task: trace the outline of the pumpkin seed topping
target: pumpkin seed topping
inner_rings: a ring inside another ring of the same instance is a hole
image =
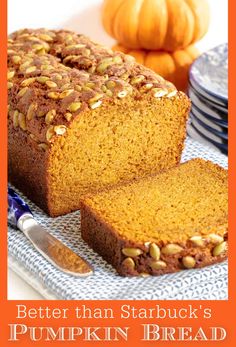
[[[195,259],[191,256],[186,256],[182,258],[182,262],[185,268],[189,269],[194,268],[196,263]]]
[[[136,257],[142,254],[144,252],[141,249],[137,248],[123,248],[122,251],[122,253],[128,257]]]
[[[173,255],[178,253],[182,251],[183,249],[182,247],[177,244],[173,244],[175,243],[171,244],[168,244],[161,249],[161,253],[167,255]]]

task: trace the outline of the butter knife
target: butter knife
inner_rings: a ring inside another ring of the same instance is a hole
[[[8,187],[8,221],[22,231],[40,253],[40,254],[57,268],[62,271],[74,276],[84,277],[92,274],[94,269],[82,258],[56,238],[40,225],[37,222],[34,218],[29,206],[18,196],[14,190]]]

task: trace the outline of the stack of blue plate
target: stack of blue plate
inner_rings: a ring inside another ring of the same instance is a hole
[[[228,153],[228,44],[223,44],[203,54],[193,63],[190,69],[189,80],[189,96],[192,102],[192,106],[190,116],[190,121],[188,125],[188,135],[197,140],[211,145],[218,149],[222,152],[226,154]]]

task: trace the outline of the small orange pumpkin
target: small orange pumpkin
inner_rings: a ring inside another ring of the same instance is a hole
[[[172,52],[178,49],[184,48],[192,44],[202,38],[208,30],[209,22],[209,8],[207,0],[104,0],[102,15],[102,19],[105,30],[113,37],[125,47],[137,49],[160,50],[168,51]]]
[[[130,50],[118,44],[118,45],[113,46],[113,50],[120,51],[124,53],[133,56],[140,63],[153,70],[167,80],[173,83],[179,90],[186,91],[188,83],[188,77],[189,67],[199,54],[199,52],[196,47],[192,45],[187,47],[183,50],[178,50],[172,53],[161,51],[132,50]]]

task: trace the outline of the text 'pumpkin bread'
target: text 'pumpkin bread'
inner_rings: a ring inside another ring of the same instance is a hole
[[[25,29],[11,34],[8,43],[8,80],[9,108],[8,112],[9,136],[9,178],[12,183],[52,216],[60,215],[79,209],[80,198],[86,194],[129,180],[145,176],[179,164],[186,132],[186,122],[190,105],[189,99],[182,93],[177,91],[173,85],[143,66],[135,62],[134,58],[94,43],[87,38],[69,31],[29,30]]]
[[[146,178],[89,196],[84,198],[81,204],[81,229],[83,239],[97,252],[116,268],[121,275],[158,275],[178,271],[182,269],[198,268],[225,260],[227,253],[228,204],[227,181],[227,171],[215,164],[201,159],[194,159],[157,175]]]

